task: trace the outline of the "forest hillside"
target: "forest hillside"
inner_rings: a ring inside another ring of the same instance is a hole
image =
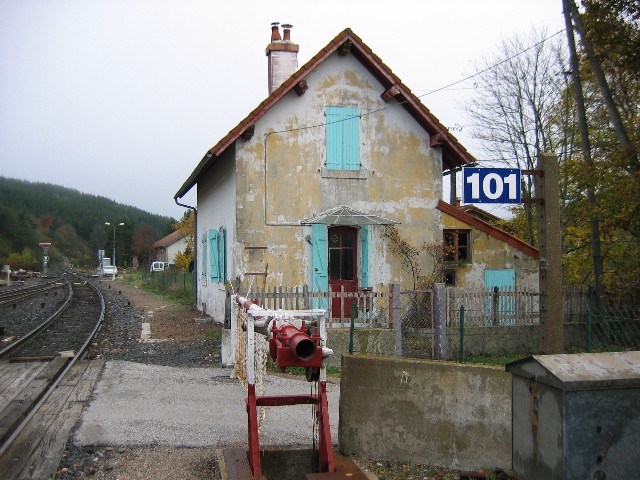
[[[154,242],[171,232],[176,219],[149,213],[133,206],[120,204],[110,199],[47,183],[37,183],[0,176],[0,264],[8,264],[13,269],[41,270],[42,262],[42,249],[38,243],[49,241],[52,245],[49,250],[49,264],[65,261],[77,267],[95,268],[98,262],[98,250],[105,250],[105,256],[112,257],[115,235],[116,262],[118,266],[130,267],[135,264],[134,257],[144,264],[149,261]]]

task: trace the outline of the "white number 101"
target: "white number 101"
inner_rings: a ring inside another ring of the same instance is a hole
[[[508,199],[517,199],[517,177],[515,173],[512,173],[503,178],[503,177],[496,173],[489,173],[484,178],[482,182],[482,191],[487,198],[493,200],[500,198],[503,194],[504,188],[504,184],[506,184],[508,188]],[[472,199],[480,199],[480,173],[473,173],[467,177],[466,181],[471,185]]]

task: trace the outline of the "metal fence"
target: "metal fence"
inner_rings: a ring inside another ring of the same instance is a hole
[[[376,302],[377,319],[388,318],[388,323],[380,322],[361,325],[370,329],[358,329],[359,325],[355,324],[355,343],[351,337],[350,349],[360,353],[373,353],[414,358],[425,358],[461,361],[496,361],[507,360],[541,352],[539,334],[539,295],[531,290],[497,289],[467,289],[437,286],[434,290],[403,291],[391,284],[387,291],[388,312],[385,317],[381,310],[385,307],[384,297]],[[565,352],[619,351],[640,349],[640,309],[637,302],[620,305],[605,305],[596,310],[590,305],[591,301],[586,289],[569,287],[564,290],[563,325]],[[387,332],[373,331],[374,325]]]
[[[183,299],[187,303],[194,303],[194,278],[193,273],[174,270],[166,270],[161,272],[151,272],[143,274],[142,279],[143,288]]]
[[[597,309],[589,307],[584,322],[584,351],[588,352],[595,351],[617,351],[640,350],[640,309],[633,305],[606,305]]]
[[[238,293],[253,299],[266,309],[300,309],[323,308],[333,313],[326,316],[330,340],[338,351],[420,358],[434,358],[468,362],[475,357],[517,357],[540,352],[539,335],[539,297],[536,291],[517,289],[475,289],[438,286],[433,290],[403,291],[396,285],[386,285],[349,292],[345,291],[313,292],[306,286],[253,288],[236,282],[228,287],[228,294]],[[605,305],[595,310],[586,288],[566,287],[564,291],[564,335],[566,352],[640,350],[640,308],[637,300],[617,305]],[[143,284],[148,288],[193,300],[193,274],[175,271],[166,271],[143,275]]]

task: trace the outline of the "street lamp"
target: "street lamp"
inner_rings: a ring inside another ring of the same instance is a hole
[[[113,251],[112,262],[113,266],[112,273],[112,280],[115,280],[115,268],[116,270],[115,253],[116,248],[115,245],[115,241],[116,227],[119,226],[123,226],[126,224],[121,222],[122,223],[116,224],[118,225],[113,224]],[[111,226],[111,222],[105,222],[105,225]]]

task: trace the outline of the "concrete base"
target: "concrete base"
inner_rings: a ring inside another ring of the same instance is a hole
[[[222,450],[219,460],[223,480],[239,480],[244,479],[259,480],[347,480],[370,480],[368,476],[364,474],[352,460],[340,454],[334,450],[334,457],[336,472],[328,473],[314,473],[316,465],[315,451],[310,448],[299,449],[287,448],[272,448],[261,450],[261,464],[263,475],[255,478],[251,473],[246,450],[242,448],[228,448]]]

